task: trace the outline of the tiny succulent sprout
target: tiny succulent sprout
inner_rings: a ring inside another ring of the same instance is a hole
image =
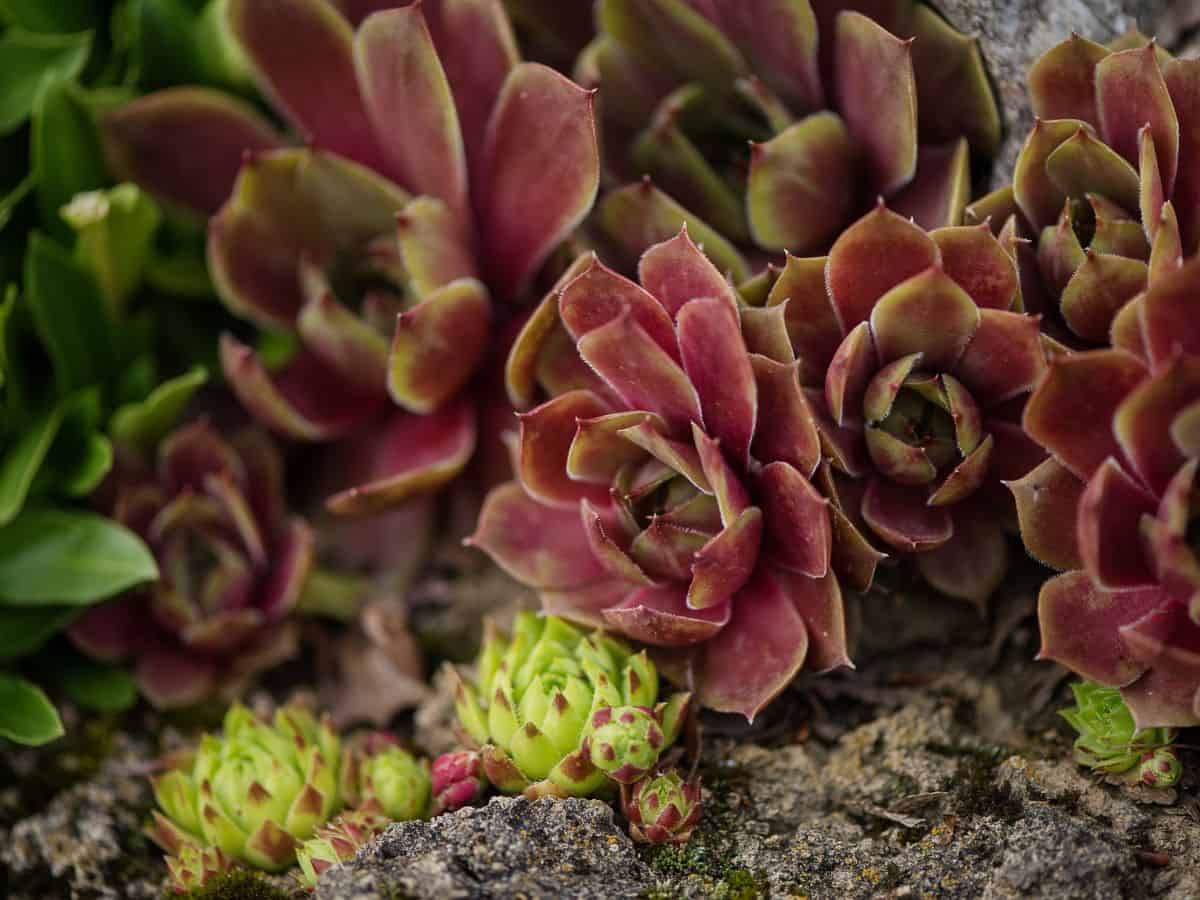
[[[1137,729],[1131,712],[1118,689],[1087,681],[1072,684],[1075,706],[1060,710],[1060,715],[1079,733],[1073,745],[1076,762],[1098,772],[1113,774],[1127,773],[1136,768],[1135,776],[1150,787],[1166,787],[1177,782],[1181,770],[1179,761],[1170,747],[1175,738],[1175,730],[1170,728]]]
[[[359,763],[357,805],[377,810],[391,820],[402,821],[423,818],[429,810],[431,784],[428,763],[415,757],[397,745],[383,747],[368,755]]]
[[[297,843],[308,838],[342,808],[339,773],[342,755],[339,738],[330,727],[303,708],[288,705],[277,710],[271,722],[261,721],[242,705],[234,705],[226,715],[222,736],[205,735],[195,753],[181,760],[181,764],[154,779],[154,791],[160,810],[154,812],[146,834],[169,854],[180,858],[177,867],[192,870],[200,860],[208,864],[215,859],[184,850],[189,846],[201,851],[213,847],[226,856],[253,867],[269,871],[282,871],[294,862]]]
[[[1143,754],[1138,769],[1138,775],[1140,782],[1152,788],[1167,788],[1176,784],[1182,774],[1182,764],[1173,749],[1164,747]]]
[[[666,743],[661,724],[654,711],[640,707],[619,707],[598,710],[591,719],[592,733],[590,740],[591,760],[596,767],[606,772],[610,778],[621,784],[631,784],[642,778],[655,766]]]
[[[488,784],[483,768],[482,756],[477,752],[468,749],[442,754],[433,762],[432,769],[433,815],[453,811],[475,803],[481,799],[487,788]]]
[[[317,829],[314,837],[302,843],[296,853],[300,869],[298,876],[302,884],[310,890],[315,888],[318,879],[328,868],[353,858],[357,852],[385,829],[390,821],[388,817],[373,810],[364,808],[345,812],[328,825]]]
[[[184,844],[177,854],[167,857],[166,861],[171,889],[178,894],[190,894],[205,887],[215,879],[228,872],[235,866],[233,860],[216,847],[201,847],[191,844]]]
[[[643,771],[653,766],[661,753],[676,739],[686,718],[691,695],[680,692],[658,703],[658,672],[645,651],[635,653],[629,646],[598,631],[589,635],[558,618],[526,612],[517,616],[511,637],[501,634],[490,622],[477,666],[477,680],[473,685],[454,672],[457,713],[462,740],[480,753],[484,775],[500,791],[531,796],[593,796],[611,791],[610,773],[627,764],[623,755],[633,742],[638,745],[629,763]],[[636,728],[614,721],[610,708],[617,714],[629,709],[655,733],[653,741],[634,741],[620,730]]]
[[[645,777],[631,785],[623,785],[621,791],[622,810],[629,822],[630,833],[635,841],[656,844],[686,842],[702,816],[701,785],[698,777],[685,781],[675,769],[665,772]]]

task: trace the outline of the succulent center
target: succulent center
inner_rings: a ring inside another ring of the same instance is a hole
[[[912,387],[903,387],[899,393],[889,413],[877,426],[910,447],[921,448],[938,471],[958,461],[960,457],[954,442],[955,432],[954,421],[947,410]]]

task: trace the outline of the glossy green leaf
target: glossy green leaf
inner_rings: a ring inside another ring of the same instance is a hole
[[[87,59],[91,45],[91,32],[71,34],[40,34],[12,28],[0,38],[0,134],[10,133],[22,125],[28,118],[35,107],[35,103],[48,84],[61,79],[71,79],[81,71]]]
[[[36,651],[50,638],[60,631],[79,611],[74,607],[18,607],[0,606],[0,661],[5,661],[28,655]]]
[[[132,706],[137,700],[137,688],[133,677],[124,669],[87,658],[79,654],[73,654],[69,659],[63,660],[56,673],[57,683],[72,701],[87,709],[102,712],[118,712]]]
[[[42,690],[24,679],[6,674],[0,674],[0,738],[5,738],[25,745],[40,745],[60,737],[64,733],[62,723],[56,711]]]
[[[12,217],[14,212],[21,202],[35,189],[37,181],[36,175],[30,172],[14,187],[0,199],[0,230],[4,229]]]
[[[156,387],[143,401],[122,406],[114,413],[108,430],[116,442],[145,449],[152,448],[176,423],[197,389],[207,381],[207,371],[198,365],[185,373],[169,380]]]
[[[88,513],[44,509],[28,511],[0,530],[0,602],[21,606],[74,604],[83,605],[110,597],[137,584],[157,579],[158,571],[153,556],[138,536],[109,519]]]
[[[91,494],[101,483],[112,467],[114,456],[112,444],[108,437],[98,432],[91,432],[85,436],[75,449],[73,466],[60,471],[58,487],[62,494],[71,497],[85,497]]]
[[[15,442],[0,458],[0,525],[5,525],[12,521],[22,509],[32,484],[50,449],[63,421],[63,407],[60,405],[46,412],[20,433]]]
[[[92,114],[79,87],[70,81],[59,79],[49,83],[39,96],[33,110],[31,141],[31,165],[38,178],[38,203],[44,228],[65,239],[71,237],[70,230],[60,216],[60,210],[77,194],[104,186],[107,178],[99,134]]]
[[[57,34],[78,32],[94,27],[100,19],[100,10],[98,0],[0,0],[0,18],[19,28],[30,31]]]
[[[49,238],[35,232],[30,237],[25,263],[25,300],[31,311],[36,329],[51,358],[60,390],[66,392],[103,382],[115,369],[113,328],[103,298],[90,274],[80,268],[68,252]]]

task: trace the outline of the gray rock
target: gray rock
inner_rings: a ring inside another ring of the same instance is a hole
[[[390,900],[395,897],[447,900],[511,897],[534,898],[637,898],[654,883],[650,871],[638,857],[628,838],[616,827],[611,807],[596,800],[529,801],[522,798],[500,798],[479,809],[466,809],[426,822],[396,823],[352,862],[333,868],[319,881],[317,900]]]
[[[992,187],[1009,182],[1016,156],[1032,122],[1032,114],[1026,93],[1026,74],[1030,66],[1040,55],[1074,31],[1093,40],[1105,42],[1142,23],[1148,30],[1171,4],[1168,0],[933,0],[933,4],[948,20],[965,33],[977,36],[1001,104],[1005,133],[1004,144],[995,164]]]

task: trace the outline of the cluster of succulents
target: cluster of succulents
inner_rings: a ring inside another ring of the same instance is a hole
[[[936,594],[984,607],[1009,574],[1016,533],[1031,556],[1060,573],[1046,580],[1038,600],[1041,653],[1087,679],[1064,714],[1082,766],[1164,787],[1180,778],[1175,729],[1200,724],[1200,59],[1174,58],[1136,33],[1105,47],[1075,35],[1045,52],[1028,74],[1034,119],[1009,181],[979,198],[971,180],[998,153],[1000,114],[978,46],[924,1],[542,0],[166,0],[123,4],[109,21],[72,3],[0,3],[0,158],[29,164],[0,172],[0,739],[44,742],[62,731],[49,699],[30,679],[36,653],[53,686],[107,710],[132,704],[137,692],[162,709],[239,695],[256,675],[297,654],[305,596],[397,582],[384,552],[366,574],[320,569],[336,531],[357,518],[351,542],[421,546],[431,516],[389,520],[404,530],[359,539],[380,516],[415,509],[455,490],[456,511],[482,497],[469,543],[538,595],[542,613],[520,612],[509,635],[489,623],[474,673],[451,671],[461,746],[428,767],[382,731],[342,740],[326,721],[284,706],[267,722],[234,705],[223,725],[154,780],[160,808],[149,829],[182,893],[243,865],[278,871],[298,863],[307,885],[395,821],[454,812],[492,791],[618,799],[634,839],[657,844],[687,841],[702,814],[700,779],[677,769],[699,708],[753,718],[802,674],[852,667],[845,604],[918,576]]]
[[[157,805],[146,833],[166,852],[175,889],[181,894],[228,870],[236,863],[268,871],[281,871],[295,864],[299,853],[306,874],[343,849],[344,841],[361,840],[365,832],[376,833],[392,821],[420,818],[427,813],[430,793],[429,769],[385,735],[372,735],[346,746],[328,724],[297,704],[279,707],[270,721],[260,719],[245,707],[234,704],[224,718],[222,735],[205,735],[196,749],[179,752],[166,760],[167,770],[153,779]],[[346,805],[353,808],[333,822]]]

